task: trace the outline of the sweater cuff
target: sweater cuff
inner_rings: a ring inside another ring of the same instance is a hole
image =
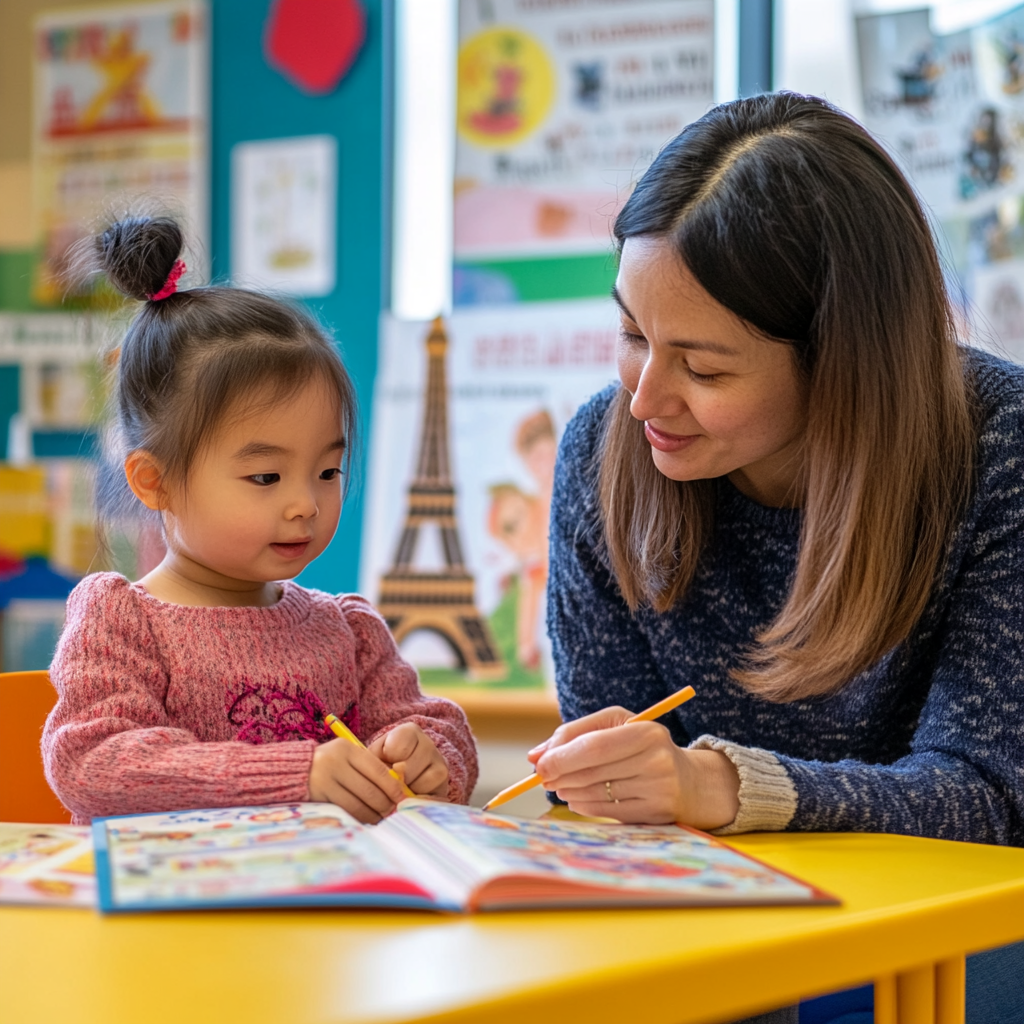
[[[711,749],[725,754],[736,768],[739,778],[739,808],[735,818],[730,824],[710,831],[715,835],[728,835],[756,831],[783,831],[787,826],[797,810],[797,793],[794,783],[775,755],[766,750],[738,745],[710,735],[703,735],[690,744],[689,749]]]

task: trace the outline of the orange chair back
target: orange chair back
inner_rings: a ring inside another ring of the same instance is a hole
[[[46,671],[0,673],[0,821],[40,823],[69,823],[72,817],[51,790],[44,775],[40,744],[42,730],[47,716],[56,702],[56,695]]]

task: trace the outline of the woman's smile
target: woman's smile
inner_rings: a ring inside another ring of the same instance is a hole
[[[699,439],[700,434],[686,435],[679,435],[666,432],[655,427],[649,421],[645,421],[644,427],[646,437],[652,446],[660,451],[668,453],[677,452],[686,448]]]

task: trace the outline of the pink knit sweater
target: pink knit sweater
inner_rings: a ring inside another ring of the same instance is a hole
[[[355,595],[334,596],[286,582],[279,602],[271,607],[191,607],[163,603],[117,573],[97,573],[82,580],[69,597],[67,622],[49,672],[60,697],[46,724],[41,742],[47,779],[79,824],[95,816],[309,799],[308,778],[315,745],[334,737],[321,722],[325,711],[335,712],[367,744],[401,722],[416,722],[435,743],[450,769],[449,800],[466,802],[478,775],[474,742],[463,711],[453,703],[421,694],[415,670],[402,659],[384,621],[365,599]]]

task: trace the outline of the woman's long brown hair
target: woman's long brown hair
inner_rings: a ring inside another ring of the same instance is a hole
[[[751,691],[778,702],[833,694],[908,636],[926,606],[971,484],[976,432],[970,395],[939,263],[925,216],[909,185],[883,149],[857,123],[820,99],[777,93],[719,106],[687,128],[662,151],[625,205],[614,226],[619,245],[632,236],[657,236],[671,239],[682,261],[711,296],[754,328],[769,344],[788,343],[807,386],[808,402],[801,484],[803,520],[797,564],[786,602],[732,675]],[[629,414],[629,393],[622,389],[608,410],[600,453],[599,489],[606,548],[621,592],[632,611],[645,604],[665,612],[686,593],[714,527],[714,481],[673,482],[656,469],[641,424]]]

